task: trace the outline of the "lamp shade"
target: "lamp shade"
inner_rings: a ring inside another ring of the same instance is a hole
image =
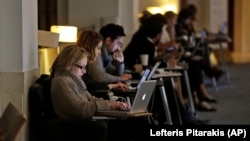
[[[60,34],[59,39],[60,42],[76,42],[77,40],[77,27],[73,26],[64,26],[52,25],[50,31],[51,29],[51,32],[59,33]]]
[[[57,33],[50,32],[48,31],[38,30],[38,45],[40,46],[47,47],[51,47],[55,48],[59,47],[59,34]]]

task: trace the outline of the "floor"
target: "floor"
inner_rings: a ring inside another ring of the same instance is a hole
[[[250,55],[237,53],[232,54],[233,63],[226,63],[225,67],[228,75],[224,75],[219,81],[217,87],[212,87],[212,85],[207,85],[207,89],[212,96],[218,100],[218,103],[212,104],[217,110],[216,112],[201,112],[197,111],[198,118],[204,119],[208,119],[210,120],[209,124],[220,124],[224,125],[241,124],[250,124],[250,86],[249,82],[250,74]],[[209,80],[205,83],[209,84]]]

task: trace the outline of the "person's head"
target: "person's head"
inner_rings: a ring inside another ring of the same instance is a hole
[[[90,52],[90,54],[89,61],[93,61],[96,60],[97,56],[101,55],[101,49],[103,41],[103,38],[101,34],[93,30],[88,30],[81,32],[79,36],[76,44],[78,44],[76,45],[85,49],[89,52]]]
[[[112,53],[116,51],[116,50],[120,50],[122,46],[124,39],[124,38],[126,35],[124,31],[124,28],[122,26],[115,24],[111,23],[109,24],[108,24],[102,27],[101,28],[99,32],[103,37],[104,41],[103,39],[103,43],[107,48],[108,52]]]
[[[177,22],[177,14],[176,14],[172,11],[167,11],[167,13],[166,11],[164,15],[167,21],[167,25],[170,26],[175,26]]]
[[[196,15],[198,11],[197,7],[193,4],[189,4],[187,7],[187,10],[190,12],[192,20],[195,21],[196,19]]]
[[[90,56],[90,53],[83,48],[80,47],[75,45],[71,45],[64,48],[63,49],[57,57],[54,62],[52,66],[52,72],[51,74],[53,78],[55,72],[68,71],[69,71],[74,75],[79,78],[81,78],[86,72],[87,61],[89,56]]]
[[[158,22],[163,24],[163,25],[167,23],[166,18],[164,17],[165,16],[160,13],[155,13],[157,14],[151,14],[151,15],[147,17],[148,18],[143,20],[145,21],[141,22],[141,26],[143,26],[143,25],[148,23],[149,22],[153,21]]]
[[[165,26],[165,18],[162,14],[161,16],[159,15],[154,15],[156,16],[152,16],[141,26],[140,31],[143,35],[152,39],[155,45],[157,45],[160,41],[162,33],[163,29],[162,31],[164,24]]]
[[[149,11],[145,10],[142,12],[142,15],[139,19],[140,25],[143,25],[147,20],[151,15],[152,17],[152,15]]]
[[[188,24],[192,23],[192,15],[190,11],[186,9],[183,9],[179,12],[177,21],[181,23]]]

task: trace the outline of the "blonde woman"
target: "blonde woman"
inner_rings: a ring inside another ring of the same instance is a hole
[[[52,66],[51,81],[51,97],[55,112],[57,116],[63,119],[89,119],[94,116],[97,110],[105,109],[108,110],[116,109],[121,110],[129,110],[130,106],[126,103],[117,101],[113,102],[94,97],[89,93],[85,84],[82,78],[86,72],[86,68],[90,54],[85,49],[75,45],[73,46],[68,46],[63,49],[57,57]],[[142,137],[141,134],[131,135],[137,130],[142,131],[146,131],[141,128],[146,123],[142,123],[134,119],[131,120],[112,120],[108,122],[108,131],[107,137],[109,141],[113,140],[117,140],[114,135],[120,135],[123,139],[134,138],[138,136]],[[131,129],[131,134],[124,135],[124,129]],[[94,130],[93,132],[99,131],[91,128],[88,130]],[[98,139],[98,135],[93,137]]]

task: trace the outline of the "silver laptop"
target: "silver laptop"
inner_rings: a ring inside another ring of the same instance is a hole
[[[221,27],[220,30],[221,35],[222,34],[226,34],[227,26],[227,22],[223,22]]]
[[[140,86],[142,82],[146,80],[150,72],[150,69],[145,69],[143,74],[140,80],[138,81],[136,82],[138,83],[134,82],[127,82],[128,87],[130,90],[134,90],[139,89]],[[138,86],[134,87],[132,85],[133,83],[137,85]]]
[[[200,39],[196,45],[195,46],[193,50],[194,51],[192,51],[190,56],[194,56],[196,52],[200,47],[200,45],[204,43],[206,38],[207,38],[207,34],[205,29],[203,29],[200,34],[201,35]]]
[[[143,113],[147,113],[147,108],[152,95],[156,85],[156,80],[149,80],[147,81],[143,81],[140,86],[136,94],[130,110],[129,111],[111,110],[101,110],[97,111],[96,115],[103,116],[110,116],[119,114],[123,115],[138,114]]]
[[[161,63],[161,61],[157,61],[154,66],[150,72],[150,73],[147,78],[147,80],[150,80],[155,72],[158,68]]]

